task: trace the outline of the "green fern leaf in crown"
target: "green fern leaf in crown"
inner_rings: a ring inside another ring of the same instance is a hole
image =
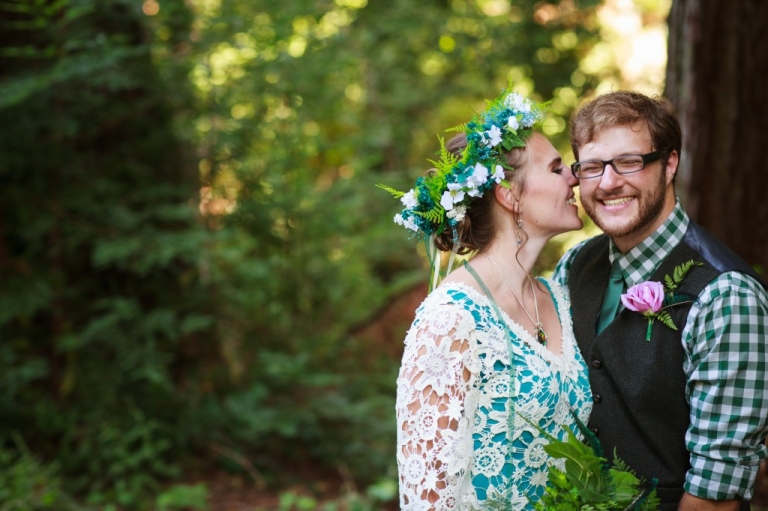
[[[400,198],[404,196],[405,192],[400,191],[383,184],[379,183],[379,184],[374,185],[388,192],[394,196],[394,198]]]
[[[463,123],[456,126],[449,128],[444,131],[449,132],[460,132],[462,133],[466,131],[467,125],[469,123]]]
[[[418,211],[414,211],[414,214],[418,215],[425,218],[431,222],[438,224],[442,223],[443,219],[444,219],[445,211],[443,207],[439,205],[437,205],[428,211],[424,212]]]

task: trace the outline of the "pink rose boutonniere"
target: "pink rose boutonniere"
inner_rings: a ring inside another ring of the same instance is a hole
[[[646,341],[650,341],[654,321],[658,320],[672,330],[678,330],[671,317],[665,309],[676,305],[693,302],[693,297],[677,293],[676,290],[687,274],[693,266],[701,266],[703,263],[690,260],[674,268],[672,276],[665,275],[664,282],[648,281],[640,283],[629,288],[626,293],[621,295],[621,301],[627,309],[642,313],[648,320],[648,325]]]

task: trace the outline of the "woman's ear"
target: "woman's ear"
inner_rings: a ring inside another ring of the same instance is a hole
[[[494,192],[496,200],[502,207],[518,215],[520,211],[520,202],[515,187],[509,188],[499,185],[494,188]]]

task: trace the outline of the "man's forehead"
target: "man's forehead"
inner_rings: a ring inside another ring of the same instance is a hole
[[[642,144],[652,142],[652,138],[647,124],[644,120],[629,124],[602,126],[596,127],[592,135],[591,139],[582,146],[582,150],[588,150],[602,144],[609,142],[621,143],[622,142],[634,142]]]

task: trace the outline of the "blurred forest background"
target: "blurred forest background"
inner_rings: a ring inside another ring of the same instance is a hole
[[[512,80],[520,92],[553,103],[544,130],[570,162],[566,125],[570,112],[584,99],[608,90],[631,89],[654,94],[664,91],[669,0],[0,0],[0,510],[297,509],[393,509],[396,493],[394,396],[402,339],[416,307],[426,294],[426,264],[420,246],[391,221],[398,205],[375,182],[405,188],[426,169],[437,148],[436,134],[467,119]],[[691,53],[683,33],[678,42],[676,90],[682,104],[692,106],[685,86]],[[736,199],[751,220],[768,220],[760,188],[747,186]],[[554,239],[541,264],[544,272],[551,270],[564,248],[595,231],[589,230]],[[754,139],[767,118],[765,107],[745,102],[756,123],[745,127]],[[765,234],[746,242],[755,265],[765,264]],[[683,192],[694,204],[722,204],[689,185]],[[690,29],[688,9],[697,1],[675,2]],[[743,172],[760,172],[760,167],[741,160]],[[765,82],[753,77],[754,95]],[[763,18],[740,10],[746,21]]]

